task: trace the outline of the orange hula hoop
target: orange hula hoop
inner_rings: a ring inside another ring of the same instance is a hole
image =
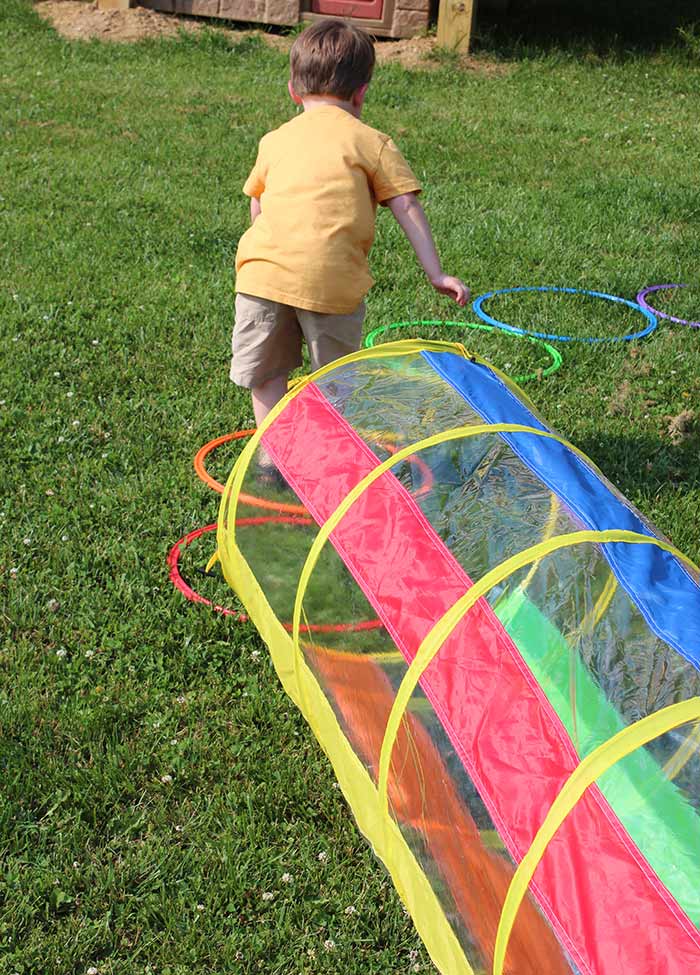
[[[210,475],[205,466],[205,461],[209,454],[218,447],[226,443],[251,436],[255,432],[255,428],[232,432],[215,438],[200,448],[194,459],[194,469],[200,479],[217,493],[222,494],[225,486]],[[294,515],[308,516],[305,506],[271,501],[241,492],[238,497],[242,503],[268,510]],[[433,485],[433,474],[429,467],[420,456],[416,455],[406,459],[413,461],[420,472],[422,482],[418,488],[412,492],[413,497],[418,498],[429,492]],[[394,453],[398,448],[393,445],[384,445],[390,453]]]

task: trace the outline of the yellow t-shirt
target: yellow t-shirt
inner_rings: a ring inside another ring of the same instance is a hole
[[[255,165],[244,187],[244,194],[260,199],[261,213],[240,239],[236,259],[236,291],[323,313],[347,314],[355,310],[373,283],[366,260],[374,238],[376,206],[395,196],[420,190],[419,184],[393,141],[336,105],[324,105],[305,112],[261,138]]]

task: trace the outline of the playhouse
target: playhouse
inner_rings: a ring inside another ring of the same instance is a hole
[[[316,17],[336,16],[355,20],[375,35],[396,38],[409,37],[428,27],[431,11],[431,0],[140,0],[140,6],[163,12],[287,26],[295,25],[301,20],[312,20]]]

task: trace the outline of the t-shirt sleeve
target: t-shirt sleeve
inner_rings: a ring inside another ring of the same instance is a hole
[[[420,185],[400,151],[392,139],[388,138],[382,145],[377,166],[372,180],[375,197],[380,204],[384,204],[390,199],[401,194],[421,191]]]
[[[258,150],[256,161],[243,187],[243,193],[250,197],[259,198],[265,190],[266,182],[266,173],[267,169],[263,147],[263,141],[261,141]]]

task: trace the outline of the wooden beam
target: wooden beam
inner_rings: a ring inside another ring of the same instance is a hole
[[[97,8],[100,10],[126,10],[136,6],[136,0],[97,0]]]
[[[440,0],[439,4],[437,38],[437,44],[465,54],[469,51],[476,13],[477,0]]]

